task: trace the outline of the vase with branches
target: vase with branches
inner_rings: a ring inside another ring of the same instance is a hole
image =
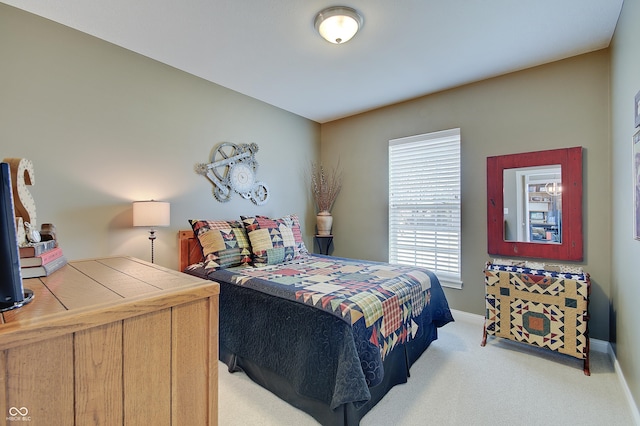
[[[317,210],[317,219],[318,235],[330,235],[333,219],[331,214],[331,210],[340,191],[342,186],[342,174],[338,164],[333,168],[328,170],[320,163],[312,163],[311,172],[311,185],[312,193]]]

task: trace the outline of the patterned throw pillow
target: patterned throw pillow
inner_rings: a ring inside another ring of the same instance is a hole
[[[278,219],[273,219],[263,216],[247,217],[241,216],[242,221],[247,232],[250,241],[253,254],[253,262],[255,266],[259,266],[276,264],[295,259],[308,252],[303,241],[299,221],[297,215],[288,215]]]
[[[245,230],[241,222],[237,221],[230,221],[218,220],[214,221],[206,220],[189,220],[195,234],[199,241],[202,248],[204,260],[204,268],[209,269],[215,268],[215,269],[231,267],[251,263],[251,247]]]

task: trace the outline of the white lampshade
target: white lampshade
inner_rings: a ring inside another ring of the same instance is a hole
[[[151,200],[152,201],[137,201],[133,202],[133,226],[158,227],[166,227],[170,225],[170,203]]]
[[[328,41],[335,44],[341,44],[346,42],[352,38],[363,25],[363,17],[354,9],[348,7],[339,6],[327,8],[318,13],[315,19],[315,27],[322,37]]]

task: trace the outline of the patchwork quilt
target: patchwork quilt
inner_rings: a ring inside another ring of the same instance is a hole
[[[367,342],[366,348],[358,347],[361,364],[370,364],[372,370],[380,373],[367,376],[368,386],[374,386],[382,380],[381,363],[394,348],[415,338],[420,334],[424,325],[432,323],[439,327],[453,320],[443,291],[435,274],[423,268],[309,254],[296,260],[268,266],[227,268],[208,272],[207,278],[253,289],[264,293],[315,307],[340,318],[353,327],[355,336]]]
[[[497,265],[489,263],[485,267],[486,313],[485,325],[487,333],[564,353],[580,359],[588,357],[588,303],[590,287],[590,275],[583,273],[566,273],[540,269],[534,269],[516,266]]]

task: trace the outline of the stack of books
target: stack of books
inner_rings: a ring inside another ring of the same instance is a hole
[[[59,269],[63,266],[67,264],[67,260],[63,253],[61,248],[57,244],[56,240],[47,240],[19,248],[21,272],[22,278],[30,278],[47,276]]]

